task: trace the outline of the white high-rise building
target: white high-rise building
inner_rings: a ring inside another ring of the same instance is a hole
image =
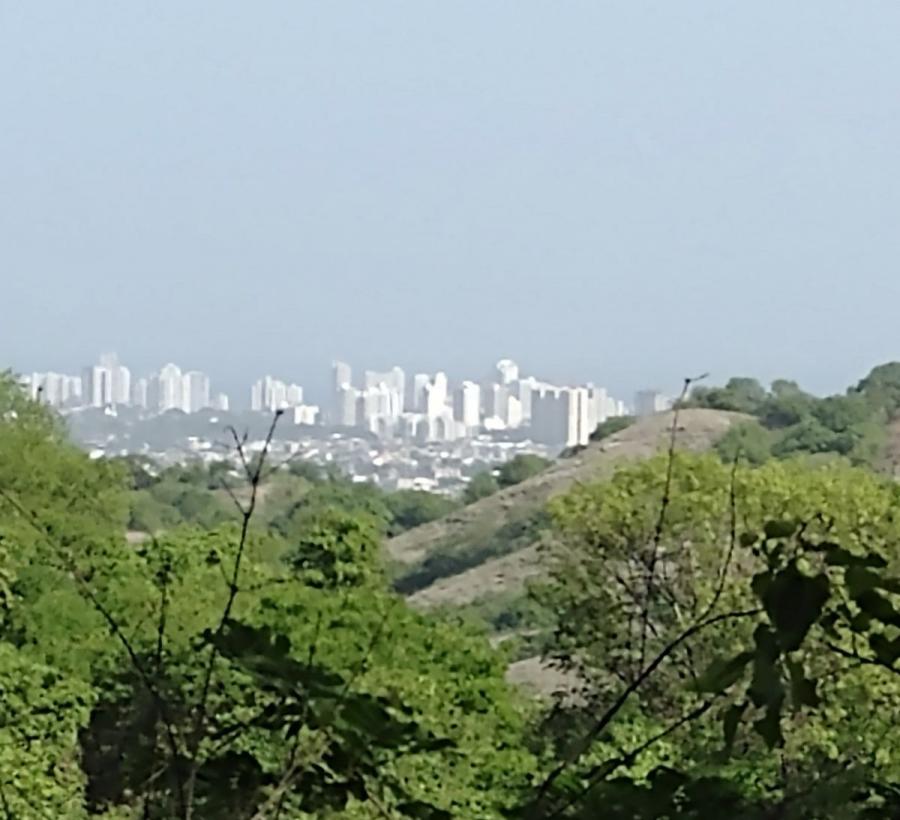
[[[425,406],[424,410],[427,417],[432,418],[442,416],[447,407],[448,395],[448,380],[446,374],[442,372],[438,372],[430,382],[425,386]]]
[[[393,430],[396,422],[402,412],[402,395],[394,387],[383,382],[357,393],[357,416],[368,429],[375,431]]]
[[[289,385],[282,381],[267,375],[252,386],[251,391],[251,408],[257,412],[272,412],[303,404],[303,390],[301,386],[294,384]]]
[[[282,381],[273,378],[269,383],[265,392],[265,408],[272,412],[286,408],[288,404],[287,395],[287,385]]]
[[[114,403],[113,394],[113,375],[111,370],[101,365],[94,365],[84,369],[82,379],[82,392],[85,403],[89,406],[98,408],[105,407]]]
[[[452,411],[449,407],[444,407],[439,414],[426,417],[426,436],[428,441],[440,442],[445,441],[453,441],[458,437],[458,433],[462,432],[462,425],[454,419]]]
[[[190,371],[184,374],[184,388],[183,403],[185,412],[194,413],[211,406],[211,394],[210,379],[205,373],[198,371]]]
[[[468,430],[472,430],[480,426],[481,419],[480,413],[481,403],[481,388],[477,383],[470,381],[464,381],[454,393],[454,418]]]
[[[149,395],[150,391],[148,378],[140,378],[134,381],[132,388],[132,404],[136,407],[146,410],[149,406]]]
[[[61,375],[60,398],[60,407],[77,407],[81,405],[82,401],[82,383],[80,378],[67,375]]]
[[[509,359],[503,359],[498,361],[495,367],[497,378],[501,385],[509,385],[519,380],[519,367],[515,362]]]
[[[53,407],[60,407],[64,404],[63,392],[64,376],[53,372],[49,372],[43,375],[43,392],[44,402]]]
[[[165,412],[177,409],[184,410],[184,392],[185,381],[181,368],[171,362],[162,368],[157,376],[158,394],[157,407],[160,412]]]
[[[352,384],[352,368],[348,363],[340,361],[334,361],[332,367],[332,388],[336,394],[342,386]]]
[[[611,397],[605,388],[588,385],[589,401],[589,423],[592,429],[609,418],[626,414],[623,403]]]
[[[344,388],[352,387],[352,368],[348,363],[335,360],[332,364],[331,403],[329,409],[330,421],[335,424],[343,425],[342,418],[346,417],[344,404],[346,397]]]
[[[355,427],[357,424],[357,405],[358,391],[349,384],[344,384],[338,391],[338,397],[336,403],[336,422],[339,426],[350,427]]]
[[[126,367],[121,365],[112,370],[112,387],[114,403],[119,404],[126,405],[130,404],[131,398],[131,371]]]
[[[316,424],[319,416],[319,407],[315,405],[305,405],[301,404],[292,408],[294,417],[294,423],[297,425],[311,426]]]
[[[591,433],[588,390],[582,387],[572,388],[543,387],[536,393],[532,395],[532,412],[531,429],[533,438],[537,441],[550,445],[568,447],[587,444]]]
[[[38,400],[44,404],[58,409],[77,406],[81,403],[82,389],[82,382],[80,378],[54,372],[40,373],[35,372],[26,381],[29,396],[34,400]]]
[[[357,397],[357,415],[367,429],[379,435],[393,435],[397,427],[397,422],[404,409],[406,379],[404,371],[397,366],[386,372],[366,371],[364,377],[365,388]]]
[[[523,421],[522,405],[518,398],[513,395],[509,395],[506,404],[506,417],[505,421],[507,428],[512,429],[518,428],[522,425]]]
[[[667,397],[657,390],[650,389],[638,391],[635,397],[635,414],[640,417],[648,416],[667,411],[671,408],[673,403],[671,399]]]
[[[431,375],[423,373],[416,373],[413,378],[411,388],[406,403],[406,409],[413,412],[424,413],[426,409],[427,397],[427,388],[431,381]]]
[[[129,369],[121,364],[116,353],[105,353],[100,356],[100,366],[109,372],[111,397],[105,404],[130,404],[131,398],[131,373]]]
[[[228,412],[230,407],[230,401],[228,395],[224,393],[218,393],[213,400],[213,408],[218,411],[223,412]]]
[[[504,409],[509,393],[509,389],[507,386],[495,383],[488,383],[484,387],[482,394],[484,405],[484,412],[486,417],[491,418],[502,418],[504,414]]]
[[[386,385],[400,394],[400,396],[404,396],[406,381],[405,372],[399,367],[395,366],[390,370],[385,372],[373,371],[365,371],[364,378],[364,386],[366,390],[382,384]]]
[[[34,372],[31,375],[24,378],[24,383],[26,387],[29,398],[33,401],[37,401],[43,403],[48,403],[45,396],[46,388],[46,379],[49,374]]]
[[[304,395],[302,387],[296,384],[291,384],[287,387],[286,394],[287,405],[290,407],[297,407],[303,405],[303,401]]]
[[[515,394],[520,402],[523,422],[527,423],[531,418],[531,414],[532,394],[539,389],[540,383],[533,377],[528,377],[518,381],[515,385]]]

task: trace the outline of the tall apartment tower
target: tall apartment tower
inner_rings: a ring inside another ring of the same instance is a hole
[[[477,383],[470,381],[464,381],[457,389],[454,394],[453,406],[454,410],[454,418],[469,430],[479,427],[480,423],[481,388]]]
[[[592,431],[590,423],[591,419],[589,394],[587,389],[581,387],[573,388],[553,388],[547,387],[540,390],[532,396],[532,415],[531,424],[532,434],[535,440],[550,445],[568,447],[587,444]]]
[[[352,368],[348,363],[341,361],[334,361],[332,365],[331,399],[330,414],[330,419],[332,423],[344,426],[353,426],[353,424],[347,425],[343,421],[347,416],[345,404],[346,398],[345,388],[352,388]],[[353,415],[355,424],[355,398]]]

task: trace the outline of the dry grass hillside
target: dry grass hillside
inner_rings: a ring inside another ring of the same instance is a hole
[[[508,488],[439,520],[404,533],[388,542],[389,557],[404,570],[408,570],[410,599],[419,606],[462,605],[521,586],[536,570],[535,527],[548,500],[578,482],[592,481],[610,476],[621,462],[649,457],[668,447],[673,415],[666,413],[645,419],[601,442],[593,443],[573,457],[560,460],[541,474],[518,485]],[[747,419],[740,414],[704,409],[689,409],[679,413],[677,445],[681,450],[706,451],[734,424]]]

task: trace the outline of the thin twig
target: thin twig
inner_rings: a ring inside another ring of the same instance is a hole
[[[729,494],[730,520],[729,543],[727,553],[719,574],[715,591],[711,600],[700,619],[705,619],[715,610],[722,596],[727,581],[727,577],[736,547],[737,539],[737,503],[736,482],[741,452],[740,447],[735,455],[731,470]]]
[[[234,445],[234,449],[238,454],[246,477],[250,479],[252,475],[249,465],[246,458],[244,447],[247,440],[247,436],[246,431],[243,437],[240,436],[234,426],[229,425],[225,430],[232,435]]]
[[[169,571],[166,567],[161,574],[160,585],[160,610],[157,625],[156,668],[156,674],[158,678],[162,670],[162,663],[164,652],[164,646],[168,607],[168,593]],[[158,548],[158,544],[154,538],[154,546]]]
[[[610,760],[605,761],[592,768],[586,775],[587,783],[581,791],[547,817],[546,820],[556,820],[586,797],[590,792],[622,766],[632,765],[642,754],[662,740],[674,733],[687,724],[699,718],[708,711],[721,695],[717,695],[705,701],[690,711],[666,728],[630,751]]]
[[[834,653],[846,659],[855,661],[860,665],[865,665],[874,666],[890,672],[896,675],[900,675],[900,669],[892,665],[887,664],[877,659],[864,656],[855,651],[849,651],[842,648],[830,641],[825,641],[824,645]]]
[[[729,620],[736,620],[757,615],[763,610],[757,608],[753,609],[723,613],[694,624],[666,645],[659,653],[623,691],[610,707],[604,712],[591,729],[558,766],[554,768],[539,786],[537,796],[533,805],[536,812],[540,809],[550,789],[565,770],[578,761],[613,720],[629,699],[654,673],[659,666],[683,644],[697,634],[714,625]],[[539,813],[531,816],[541,817]]]
[[[241,438],[234,427],[227,428],[233,437],[237,451],[251,487],[251,493],[249,503],[242,513],[241,529],[230,580],[228,584],[228,596],[220,618],[210,640],[210,650],[204,674],[200,697],[197,704],[189,749],[191,760],[186,790],[185,811],[185,820],[192,820],[194,807],[193,803],[199,764],[197,757],[202,738],[202,731],[207,715],[208,704],[218,653],[217,639],[221,636],[231,615],[239,589],[239,580],[243,557],[249,534],[250,524],[256,509],[262,472],[268,452],[273,441],[278,422],[284,412],[279,410],[274,415],[258,460],[254,469],[248,464],[245,451],[246,434]]]
[[[640,641],[639,668],[645,663],[648,626],[652,601],[654,594],[655,576],[668,510],[670,506],[678,432],[678,424],[682,405],[689,392],[691,385],[705,378],[706,374],[699,376],[685,378],[681,394],[674,407],[669,444],[666,475],[659,513],[654,531],[650,560],[647,571],[646,593],[643,610]]]
[[[224,476],[220,476],[220,484],[227,493],[241,516],[243,516],[246,511],[243,505],[239,500],[231,487],[227,482]]]

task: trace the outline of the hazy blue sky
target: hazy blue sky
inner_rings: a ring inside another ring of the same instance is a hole
[[[494,359],[510,355],[537,376],[604,382],[623,393],[651,384],[674,389],[686,373],[792,375],[816,390],[839,389],[879,361],[900,357],[900,8],[895,0],[861,2],[600,2],[425,2],[54,2],[0,0],[0,360],[19,369],[77,369],[109,347],[141,371],[173,359],[234,387],[265,371],[320,384],[331,358],[481,376]]]

